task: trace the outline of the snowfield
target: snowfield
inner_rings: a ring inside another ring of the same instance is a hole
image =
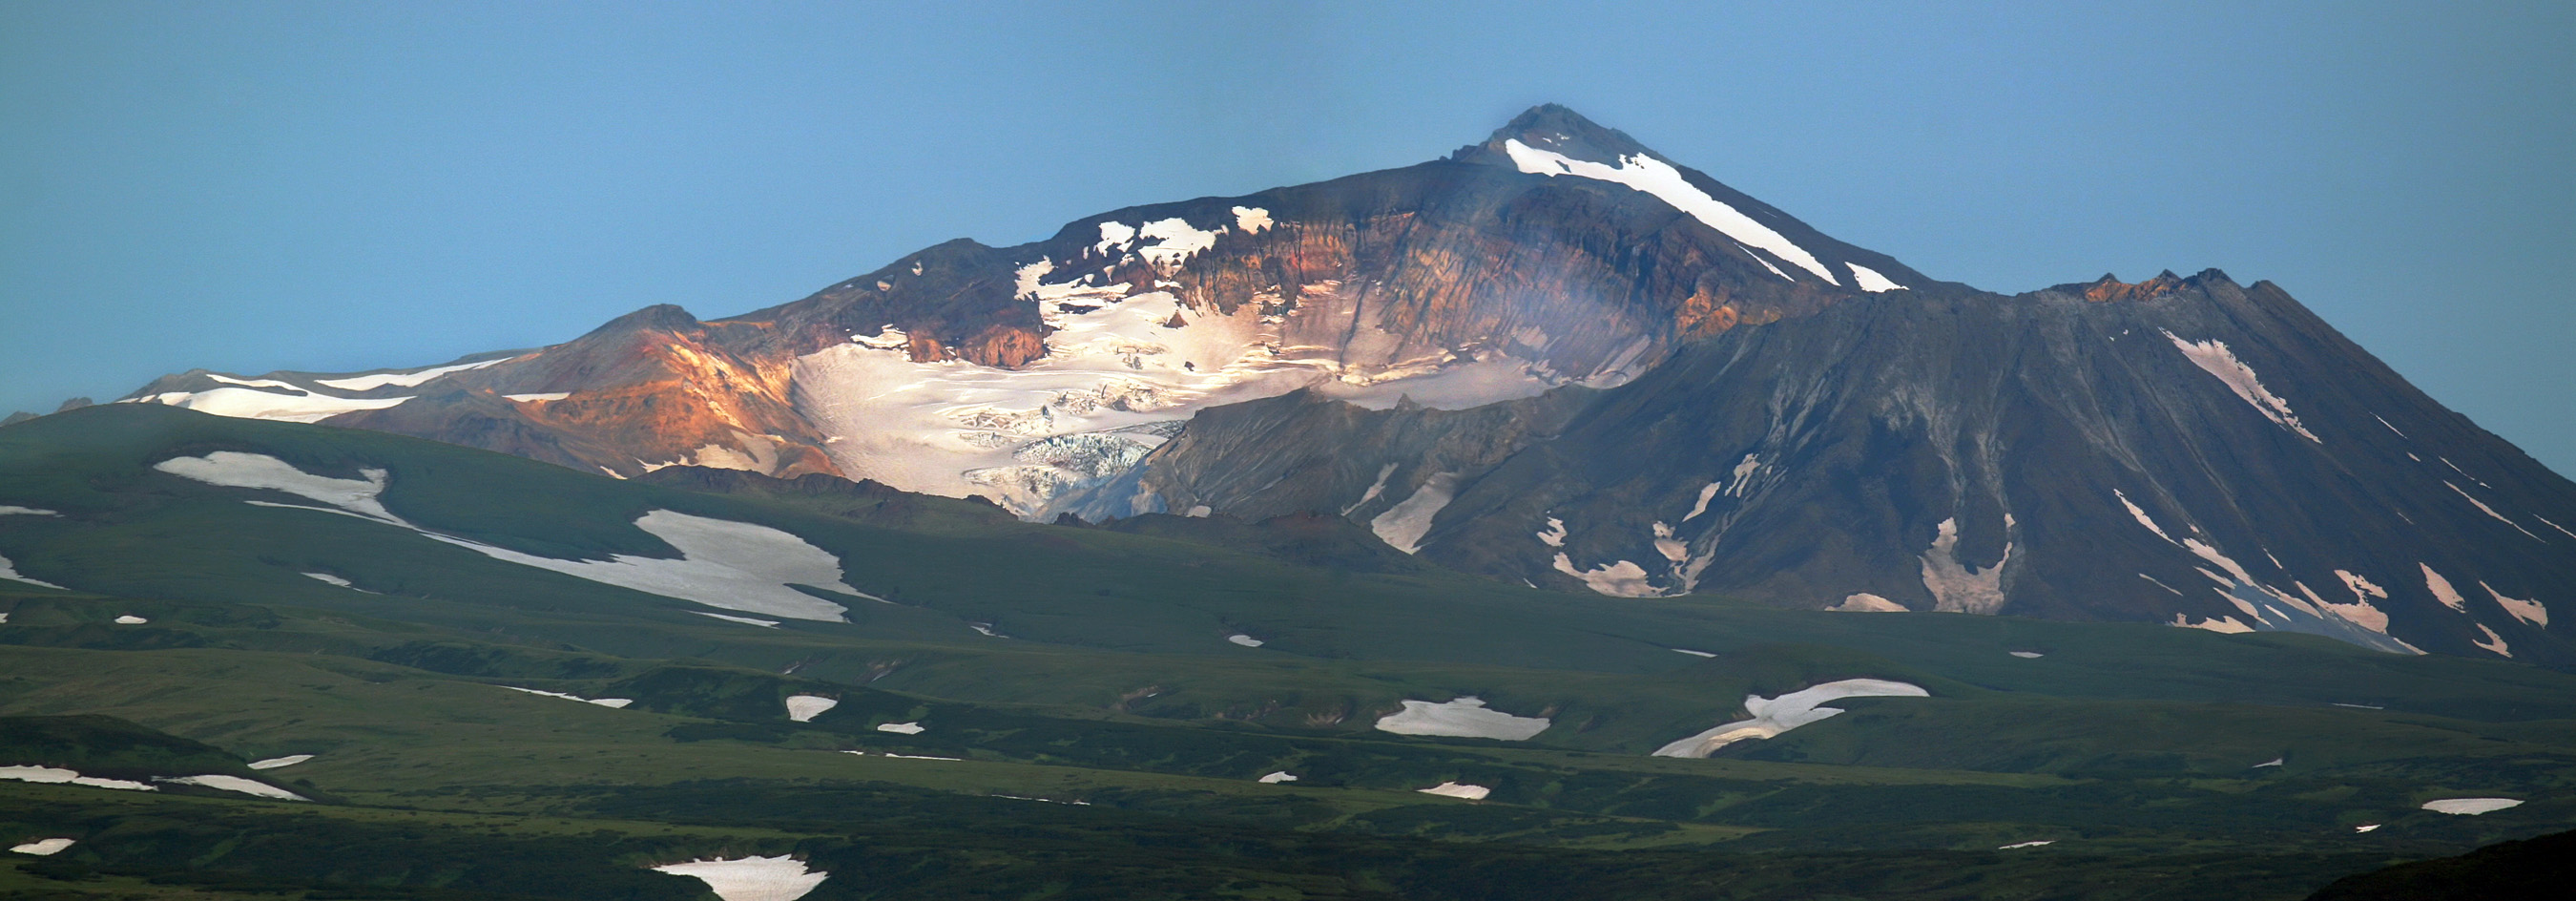
[[[2526,802],[2518,799],[2483,797],[2479,798],[2464,798],[2442,799],[2425,802],[2420,809],[2452,815],[2478,815],[2519,806]]]
[[[814,695],[799,694],[790,696],[784,700],[788,718],[795,722],[807,722],[838,705],[837,699]]]
[[[705,882],[713,893],[723,901],[793,901],[811,892],[829,876],[828,872],[808,870],[805,863],[787,855],[774,857],[712,858],[655,866],[650,869],[670,874],[693,877]]]
[[[1519,717],[1486,708],[1483,700],[1474,696],[1461,696],[1445,703],[1411,700],[1402,701],[1404,710],[1377,719],[1375,729],[1396,734],[1492,738],[1515,741],[1528,740],[1548,728],[1551,720],[1543,717]]]
[[[1416,790],[1421,793],[1460,798],[1470,800],[1482,800],[1489,796],[1491,791],[1490,787],[1468,784],[1463,784],[1452,781],[1445,781],[1438,786]]]
[[[1913,684],[1888,680],[1861,678],[1824,683],[1773,698],[1747,695],[1743,707],[1753,718],[1727,723],[1670,743],[1653,752],[1651,756],[1705,758],[1728,745],[1748,739],[1765,739],[1843,713],[1842,709],[1818,706],[1826,702],[1849,697],[1929,697],[1928,691]]]
[[[2215,339],[2192,343],[2167,331],[2164,335],[2196,366],[2218,379],[2233,393],[2268,419],[2314,442],[2322,443],[2318,437],[2305,428],[2286,402],[2265,387],[2251,368],[2237,359],[2224,342]]]
[[[111,789],[153,791],[155,787],[143,783],[126,780],[82,776],[77,771],[53,767],[12,765],[0,767],[0,779],[53,784],[71,784]]]
[[[172,777],[153,777],[156,782],[201,786],[279,800],[305,801],[309,799],[291,792],[253,780],[235,776],[218,774]]]
[[[328,504],[329,508],[295,507],[351,515],[402,528],[500,560],[728,610],[797,619],[840,622],[847,608],[789,587],[799,585],[877,600],[843,583],[840,559],[788,532],[760,525],[654,509],[633,524],[680,552],[680,559],[617,555],[608,560],[558,560],[429,531],[391,514],[379,500],[389,478],[383,469],[362,469],[358,480],[312,475],[272,456],[221,450],[201,457],[178,457],[153,465],[155,470],[219,486],[276,490]],[[258,506],[296,506],[249,500]]]
[[[38,856],[49,856],[66,849],[76,843],[74,839],[59,837],[42,839],[12,846],[9,850],[16,853]]]

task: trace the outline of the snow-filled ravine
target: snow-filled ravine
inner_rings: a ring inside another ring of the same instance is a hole
[[[681,553],[677,559],[618,554],[606,560],[562,560],[511,550],[423,529],[392,514],[379,499],[389,480],[384,469],[361,469],[357,480],[308,474],[273,456],[221,450],[200,457],[177,457],[155,464],[155,470],[219,486],[273,490],[318,502],[321,506],[250,500],[253,505],[311,510],[355,517],[405,529],[500,560],[727,610],[804,620],[843,621],[846,607],[796,589],[802,586],[875,599],[844,583],[840,559],[790,533],[766,526],[660,510],[648,511],[633,524]]]
[[[700,879],[721,901],[794,901],[813,891],[830,875],[826,871],[809,871],[804,862],[787,855],[773,857],[711,858],[653,866],[656,871]]]
[[[1927,690],[1909,683],[1878,679],[1862,678],[1827,682],[1770,699],[1748,694],[1743,705],[1752,718],[1726,723],[1668,744],[1653,752],[1653,756],[1695,758],[1704,758],[1729,745],[1743,740],[1772,738],[1796,728],[1844,713],[1843,709],[1819,706],[1829,701],[1852,697],[1929,697]]]
[[[1379,718],[1374,725],[1376,729],[1396,734],[1492,738],[1517,741],[1532,738],[1550,726],[1550,719],[1543,717],[1522,717],[1487,708],[1481,697],[1461,696],[1450,701],[1438,703],[1405,699],[1402,711]]]

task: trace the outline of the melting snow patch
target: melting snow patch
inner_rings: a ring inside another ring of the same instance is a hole
[[[2355,833],[2367,833],[2381,828],[2381,824],[2362,824],[2355,827]]]
[[[2429,591],[2443,604],[2457,611],[2466,612],[2465,600],[2447,579],[2430,568],[2429,564],[2419,563]]]
[[[2114,489],[2115,496],[2138,523],[2169,543],[2174,543],[2172,538],[2144,511],[2118,490]]]
[[[1370,530],[1390,545],[1407,554],[1416,554],[1419,549],[1419,543],[1428,531],[1435,516],[1453,499],[1458,480],[1458,473],[1434,473],[1412,495],[1371,520]]]
[[[1411,700],[1402,701],[1404,710],[1377,719],[1375,729],[1398,734],[1489,738],[1516,741],[1530,739],[1550,726],[1550,719],[1543,717],[1519,717],[1486,708],[1484,701],[1475,696],[1461,696],[1445,703]]]
[[[48,838],[12,846],[9,850],[16,853],[38,856],[50,856],[68,848],[76,842],[72,838]]]
[[[0,515],[59,516],[58,512],[47,509],[10,505],[0,505]]]
[[[1297,781],[1298,777],[1285,771],[1277,771],[1259,777],[1258,782],[1266,784],[1274,784]]]
[[[523,403],[549,402],[566,399],[570,396],[570,392],[558,392],[554,393],[533,393],[504,395],[505,398],[514,402]]]
[[[353,585],[348,579],[329,574],[314,572],[305,572],[301,574],[309,578],[339,587],[355,589]]]
[[[291,792],[253,780],[235,776],[218,774],[171,777],[153,777],[158,782],[199,786],[252,795],[259,797],[281,800],[305,801],[309,799]]]
[[[2177,627],[2197,629],[2225,634],[2238,634],[2254,632],[2253,628],[2238,621],[2233,616],[2223,616],[2216,619],[2190,622],[2186,614],[2178,612],[2168,625]]]
[[[2054,844],[2053,840],[2035,840],[1999,846],[1997,850],[2007,850],[2043,846]]]
[[[1846,612],[1910,612],[1907,608],[1890,600],[1872,593],[1861,592],[1849,595],[1841,602],[1825,609],[1829,611]]]
[[[1473,800],[1482,800],[1490,795],[1491,789],[1487,787],[1469,784],[1463,784],[1452,781],[1445,781],[1436,787],[1416,790],[1421,793]]]
[[[2382,710],[2387,709],[2383,706],[2377,705],[2369,705],[2335,702],[2331,702],[2331,706],[2343,707],[2347,708],[2371,710]]]
[[[1567,535],[1567,530],[1563,520],[1549,516],[1547,520],[1547,528],[1537,533],[1536,538],[1546,546],[1561,548]]]
[[[2027,659],[2038,659],[2045,656],[2043,653],[2030,651],[2009,651],[2008,654],[2013,657]]]
[[[0,778],[34,783],[71,784],[112,789],[152,791],[155,787],[143,783],[126,780],[81,776],[77,771],[53,767],[12,765],[0,767]]]
[[[829,876],[828,872],[808,870],[805,863],[787,855],[774,857],[712,858],[655,866],[650,869],[670,874],[698,878],[723,901],[793,901],[811,892]]]
[[[787,697],[784,702],[788,718],[795,722],[809,722],[817,716],[835,707],[840,702],[836,699],[815,695],[798,694]]]
[[[363,391],[390,385],[413,387],[447,374],[483,368],[505,362],[512,358],[504,357],[489,360],[430,368],[416,371],[365,375],[339,379],[316,379],[317,384],[349,391]]]
[[[1246,647],[1261,647],[1266,643],[1261,640],[1245,634],[1238,633],[1227,636],[1227,642]]]
[[[431,533],[428,537],[474,550],[494,558],[649,593],[688,600],[717,608],[789,618],[833,622],[845,621],[844,606],[809,595],[789,586],[802,585],[873,599],[877,599],[843,583],[840,559],[788,532],[761,525],[655,510],[636,520],[635,525],[682,552],[680,560],[618,555],[607,561],[553,559]]]
[[[2555,529],[2572,538],[2576,538],[2576,532],[2572,532],[2566,528],[2557,524],[2553,521],[2547,519],[2534,514],[2535,518]]]
[[[373,399],[343,398],[305,393],[285,394],[247,388],[228,387],[199,392],[170,392],[127,401],[175,406],[221,416],[312,423],[346,413],[393,407],[408,401],[410,396]]]
[[[1346,516],[1380,496],[1388,479],[1399,465],[1395,463],[1388,463],[1382,466],[1374,481],[1357,501],[1340,512]]]
[[[886,723],[877,725],[874,731],[910,735],[919,734],[927,730],[918,720],[912,722]],[[949,759],[947,758],[933,758],[937,759]]]
[[[953,762],[963,762],[963,758],[921,755],[909,755],[888,752],[885,756],[889,758],[931,760]]]
[[[1686,522],[1704,513],[1710,502],[1724,488],[1724,482],[1717,481],[1706,484],[1699,492],[1692,508],[1682,520]]]
[[[2285,765],[2285,758],[2277,757],[2272,760],[2256,764],[2249,768],[2260,768],[2281,767]]]
[[[2502,515],[2481,501],[2470,495],[2462,489],[2446,480],[2442,480],[2445,485],[2490,517],[2503,522],[2535,540],[2545,540]]]
[[[687,611],[697,615],[727,621],[746,624],[775,629],[780,625],[779,621],[767,620],[702,611]]]
[[[2287,403],[2262,385],[2253,370],[2236,358],[2223,341],[2188,342],[2166,330],[2165,335],[2191,362],[2223,383],[2234,393],[2267,418],[2317,443],[2323,443],[2302,425]]]
[[[589,699],[570,694],[507,686],[495,686],[519,692],[581,702],[611,708],[623,708],[633,703],[632,699],[620,698]]]
[[[1625,597],[1646,597],[1658,595],[1660,591],[1650,584],[1646,571],[1636,563],[1625,560],[1618,560],[1591,570],[1578,569],[1565,552],[1554,554],[1553,565],[1556,570],[1580,579],[1592,590],[1600,594]]]
[[[2481,623],[2472,623],[2476,628],[2487,637],[2485,641],[2473,641],[2473,645],[2508,658],[2513,657],[2506,642],[2489,627]]]
[[[1765,250],[1831,283],[1840,284],[1828,269],[1813,256],[1787,238],[1688,183],[1677,168],[1646,155],[1622,156],[1618,167],[1574,159],[1555,152],[1533,148],[1511,138],[1504,148],[1521,172],[1551,176],[1570,175],[1623,185],[1654,196],[1740,243]]]
[[[12,563],[4,556],[0,556],[0,578],[59,590],[70,590],[63,586],[40,580],[18,573],[14,568]]]
[[[2000,585],[2003,570],[2010,560],[2012,549],[2010,541],[2005,542],[2002,556],[1993,566],[1981,569],[1966,564],[1957,558],[1956,547],[1959,536],[1955,518],[1947,518],[1937,525],[1934,542],[1920,557],[1923,584],[1935,599],[1935,609],[1942,612],[1960,612],[1991,615],[2004,606],[2006,599]],[[2006,515],[2006,526],[2011,526],[2011,517]]]
[[[1681,648],[1669,648],[1667,649],[1675,652],[1702,658],[1713,658],[1718,655],[1710,652]]]
[[[361,479],[342,479],[311,475],[271,455],[218,450],[202,457],[177,457],[153,465],[154,470],[218,486],[273,490],[308,498],[369,519],[409,527],[407,523],[390,513],[377,498],[386,486],[387,473],[380,469],[361,469]]]
[[[112,621],[117,624],[133,625],[136,624],[147,624],[150,619],[144,617],[132,615],[119,615]]]
[[[1230,209],[1236,218],[1236,228],[1247,234],[1255,234],[1268,229],[1274,225],[1269,212],[1262,208],[1235,206]]]
[[[2546,627],[2549,619],[2547,608],[2535,600],[2523,600],[2510,598],[2503,595],[2481,580],[2479,586],[2488,591],[2500,606],[2517,619],[2536,626]]]
[[[1846,712],[1839,708],[1818,706],[1826,702],[1849,697],[1929,697],[1928,691],[1913,684],[1888,680],[1864,678],[1827,682],[1770,699],[1748,694],[1743,707],[1753,718],[1724,724],[1668,744],[1652,753],[1656,757],[1704,758],[1732,743],[1750,739],[1765,739]]]
[[[2487,797],[2483,798],[2460,798],[2432,800],[2421,805],[2421,809],[2452,815],[2477,815],[2523,805],[2524,801],[2517,799]]]
[[[1865,291],[1874,293],[1909,289],[1905,286],[1896,283],[1876,271],[1858,264],[1848,262],[1844,264],[1853,272],[1856,286]]]
[[[312,759],[315,755],[306,754],[299,754],[261,760],[248,764],[249,768],[255,770],[263,770],[280,768],[295,765]]]

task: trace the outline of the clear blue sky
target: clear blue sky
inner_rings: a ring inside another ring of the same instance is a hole
[[[2008,292],[2097,277],[2221,267],[2242,281],[2273,279],[2429,392],[2566,474],[2576,467],[2576,4],[2379,3],[2043,4],[1624,4],[974,3],[137,3],[12,1],[0,5],[0,409],[49,410],[66,395],[118,396],[169,370],[337,370],[439,362],[467,352],[555,343],[644,304],[674,302],[708,318],[780,303],[952,236],[1015,244],[1114,206],[1261,189],[1425,160],[1474,141],[1529,104],[1559,101],[1847,240],[1891,254],[1930,274]]]

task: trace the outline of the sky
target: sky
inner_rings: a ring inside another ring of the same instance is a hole
[[[1251,191],[1420,162],[1475,142],[1530,104],[1559,101],[1844,240],[1895,256],[1927,274],[2008,293],[2115,273],[2125,280],[2218,266],[2242,283],[2271,279],[2433,396],[2567,475],[2576,464],[2576,70],[2576,3],[2426,3],[1503,3],[160,3],[0,2],[0,413],[125,394],[168,371],[343,371],[439,363],[467,353],[558,343],[630,310],[667,301],[709,319],[782,303],[955,236],[1003,246],[1045,237],[1073,218],[1135,204]]]

